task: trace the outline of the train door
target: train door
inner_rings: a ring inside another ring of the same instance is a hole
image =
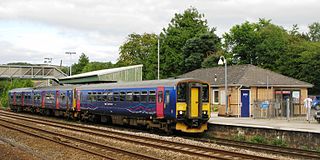
[[[80,111],[80,95],[81,97],[80,93],[81,94],[80,91],[81,90],[76,90],[76,110],[79,111]]]
[[[41,94],[41,107],[44,108],[45,108],[45,100],[46,94],[45,96],[45,91],[42,91]]]
[[[59,99],[60,95],[60,92],[58,91],[56,91],[56,97],[55,95],[56,99],[56,104],[55,102],[56,106],[56,109],[59,109],[60,107]]]
[[[157,87],[156,105],[156,114],[157,118],[163,118],[164,116],[164,88],[162,85],[161,87]]]
[[[199,92],[200,88],[198,87],[192,87],[191,90],[191,98],[190,102],[191,108],[191,118],[198,117],[199,113],[199,96],[200,90]]]
[[[16,92],[14,92],[13,95],[13,105],[16,105]]]

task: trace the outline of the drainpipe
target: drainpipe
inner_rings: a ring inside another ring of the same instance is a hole
[[[238,117],[240,117],[240,110],[241,112],[240,107],[241,107],[240,102],[240,98],[239,98],[241,94],[240,93],[240,89],[241,89],[243,85],[240,85],[238,88],[238,94],[237,98],[238,104]]]

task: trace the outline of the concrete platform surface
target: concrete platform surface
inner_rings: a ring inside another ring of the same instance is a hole
[[[209,123],[214,124],[227,125],[234,126],[259,128],[272,129],[281,130],[294,131],[309,132],[316,133],[320,133],[320,124],[315,121],[311,121],[310,124],[308,121],[304,120],[288,120],[290,121],[283,119],[261,119],[245,118],[225,117],[221,117],[213,116],[209,121]]]

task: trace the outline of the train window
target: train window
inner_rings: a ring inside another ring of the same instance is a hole
[[[208,84],[203,84],[202,87],[202,101],[205,102],[209,102],[209,91]]]
[[[141,102],[147,102],[147,91],[142,91],[141,94],[140,99],[141,97]]]
[[[186,100],[187,85],[186,83],[179,83],[177,87],[177,101],[180,102],[185,102]]]
[[[98,96],[99,95],[103,94],[101,92],[97,92]]]
[[[133,93],[131,92],[127,92],[126,97],[126,101],[131,102],[133,99]]]
[[[97,101],[102,102],[103,100],[103,95],[99,94],[97,96]]]
[[[12,96],[11,94],[10,99],[13,99],[13,95]]]
[[[133,101],[135,102],[139,102],[140,100],[140,92],[134,92],[133,97]]]
[[[158,91],[158,103],[162,103],[163,101],[163,91]]]
[[[95,95],[96,93],[97,92],[93,92],[91,93]]]
[[[166,98],[165,100],[166,104],[169,104],[170,102],[170,91],[166,90],[165,94]]]
[[[113,93],[111,92],[109,92],[107,96],[107,100],[108,102],[112,102],[113,100]]]
[[[149,91],[149,100],[148,98],[149,103],[154,103],[156,100],[156,92],[154,91]]]
[[[114,92],[113,95],[113,101],[115,102],[119,100],[119,92]]]
[[[107,100],[107,94],[109,93],[105,92],[103,94],[103,101],[106,102]]]
[[[91,95],[88,96],[89,99],[88,100],[92,101],[90,102],[95,102],[97,99],[96,95],[91,94]]]
[[[124,92],[120,92],[120,101],[125,101],[126,93]]]

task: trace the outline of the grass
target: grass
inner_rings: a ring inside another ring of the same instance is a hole
[[[240,134],[239,134],[235,136],[234,135],[233,140],[239,141],[243,141],[242,142],[246,141],[246,137],[244,135]]]
[[[268,144],[268,142],[266,138],[260,135],[257,135],[253,136],[250,140],[250,142],[254,143],[263,144]]]
[[[288,145],[284,140],[280,139],[276,138],[278,139],[273,139],[271,142],[271,144],[276,146],[283,147],[287,147]]]

